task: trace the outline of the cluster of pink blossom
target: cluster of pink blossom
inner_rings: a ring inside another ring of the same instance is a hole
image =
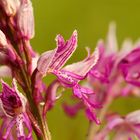
[[[110,133],[113,131],[117,132],[113,138],[117,140],[126,139],[130,140],[134,137],[140,138],[140,131],[139,133],[140,125],[140,111],[138,110],[125,116],[121,116],[118,114],[108,115],[108,108],[117,97],[126,96],[139,96],[140,76],[139,64],[140,50],[139,42],[134,46],[129,39],[125,41],[120,51],[118,51],[115,29],[115,24],[110,25],[106,43],[100,40],[92,54],[89,48],[86,48],[88,55],[84,60],[68,65],[64,66],[67,61],[73,54],[77,47],[77,31],[75,30],[66,42],[61,35],[57,35],[56,39],[56,47],[54,50],[50,50],[40,55],[34,51],[30,44],[30,40],[34,37],[34,20],[32,4],[30,0],[0,0],[0,77],[4,78],[8,77],[12,79],[12,88],[1,79],[2,89],[0,96],[0,117],[2,122],[0,129],[0,139],[5,140],[7,139],[12,140],[16,139],[19,140],[33,140],[32,132],[34,131],[38,140],[51,140],[51,136],[48,127],[46,116],[47,112],[52,109],[55,104],[56,100],[60,98],[57,94],[59,86],[65,89],[72,89],[72,95],[74,100],[77,100],[77,104],[73,105],[69,105],[65,102],[62,106],[65,112],[70,116],[75,116],[80,109],[83,109],[90,123],[90,127],[87,139],[90,140],[105,140],[110,139]],[[56,75],[56,79],[47,85],[43,82],[43,78],[48,76],[50,74]],[[99,127],[102,122],[106,123],[102,129]],[[18,87],[20,87],[21,92],[19,92]]]
[[[125,116],[122,116],[115,112],[114,112],[109,108],[114,101],[118,98],[131,96],[131,97],[135,98],[139,97],[140,72],[139,68],[140,50],[140,42],[138,41],[133,45],[131,39],[126,39],[123,43],[120,51],[117,44],[116,33],[116,28],[115,23],[110,23],[109,29],[107,37],[107,41],[99,40],[97,47],[99,51],[99,57],[96,65],[91,68],[86,77],[86,81],[82,84],[94,90],[95,94],[91,94],[91,95],[88,101],[97,105],[101,105],[101,108],[95,110],[94,112],[99,118],[100,122],[104,124],[102,127],[100,127],[93,123],[92,120],[95,120],[98,125],[98,118],[91,118],[91,111],[87,115],[90,121],[91,120],[88,135],[88,140],[111,140],[109,139],[118,140],[127,140],[140,139],[140,131],[139,133],[140,125],[140,110],[136,110],[132,112]],[[84,109],[83,103],[78,101],[75,105],[69,105],[65,103],[63,107],[66,114],[72,117],[76,115],[80,109]],[[112,137],[113,131],[114,133]]]

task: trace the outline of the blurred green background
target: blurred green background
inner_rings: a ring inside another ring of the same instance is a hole
[[[34,49],[40,53],[50,49],[54,49],[56,46],[54,41],[55,37],[58,33],[62,34],[67,40],[72,33],[74,29],[78,29],[78,49],[68,63],[74,62],[79,60],[85,56],[85,51],[84,47],[89,46],[93,50],[96,45],[97,41],[101,38],[105,39],[106,34],[108,29],[108,26],[111,21],[115,21],[117,25],[117,33],[118,41],[120,45],[125,38],[130,37],[135,41],[139,38],[140,34],[140,0],[97,0],[68,0],[70,1],[64,0],[32,0],[34,8],[35,15],[36,35],[32,41],[32,45]],[[85,140],[86,135],[88,126],[88,122],[85,117],[84,112],[80,112],[76,118],[72,119],[68,118],[63,112],[61,106],[61,102],[68,99],[70,95],[67,92],[60,101],[57,102],[55,107],[48,115],[48,121],[50,130],[52,134],[52,140]],[[128,98],[130,99],[119,99],[111,106],[114,110],[123,114],[140,107],[139,99],[134,99]]]

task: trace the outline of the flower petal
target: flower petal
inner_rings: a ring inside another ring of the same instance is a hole
[[[25,113],[23,113],[23,121],[28,130],[28,135],[26,137],[27,140],[32,140],[32,129],[30,121],[27,114]]]
[[[71,64],[65,67],[64,66],[64,70],[69,71],[76,74],[81,76],[83,77],[89,72],[92,67],[94,67],[98,61],[99,57],[99,52],[98,48],[96,48],[94,53],[90,55],[89,49],[87,49],[88,53],[88,56],[86,57],[87,58],[79,62]]]
[[[7,84],[3,81],[1,79],[2,85],[2,93],[0,97],[2,102],[2,105],[6,114],[5,115],[9,117],[14,117],[16,114],[15,110],[19,110],[16,112],[19,113],[21,111],[25,111],[26,100],[24,96],[17,90],[17,86],[16,85],[15,80],[13,80],[13,88],[12,88]]]
[[[33,9],[32,4],[30,0],[22,0],[21,5],[19,8],[18,13],[17,20],[17,24],[21,34],[21,38],[22,37],[28,40],[33,38],[34,36],[34,22]]]
[[[136,110],[136,111],[130,113],[126,116],[125,120],[131,123],[136,124],[140,124],[140,110]]]
[[[17,116],[16,119],[16,134],[19,140],[20,139],[22,139],[20,140],[25,139],[25,135],[23,125],[23,115],[21,114]]]
[[[11,119],[10,119],[5,116],[3,117],[2,118],[2,123],[0,127],[0,138],[1,140],[4,133],[5,130],[9,124]]]
[[[6,46],[8,44],[7,41],[5,34],[0,30],[0,46]]]
[[[58,79],[62,85],[64,85],[66,87],[72,87],[77,84],[79,80],[82,80],[86,77],[83,77],[74,73],[67,71],[63,70],[59,71],[55,70],[54,72],[53,70],[53,74],[55,74],[58,78]]]
[[[118,67],[121,71],[124,77],[127,82],[132,84],[136,86],[140,86],[140,72],[139,68],[140,62],[139,63],[140,55],[140,47],[137,48],[133,50],[127,55],[122,59],[118,65]]]
[[[66,114],[71,117],[75,117],[79,110],[83,108],[84,107],[82,103],[83,102],[80,102],[74,105],[71,105],[71,106],[65,103],[64,102],[62,106]]]
[[[57,80],[53,82],[52,82],[47,89],[46,94],[45,104],[43,110],[43,115],[45,115],[47,111],[51,109],[54,105],[56,100],[57,100],[57,91],[60,86],[60,84]]]
[[[112,121],[111,119],[108,124],[108,127],[111,131],[114,127],[118,126],[124,122],[124,120],[120,117],[114,117],[113,119],[112,117]]]
[[[98,120],[98,119],[95,114],[96,113],[93,113],[90,109],[86,109],[86,114],[89,120],[91,121],[95,121],[97,125],[98,124],[99,125],[100,124],[100,120]]]
[[[45,75],[47,72],[51,63],[56,52],[56,48],[55,50],[48,51],[42,54],[39,59],[37,63],[37,68],[39,72],[43,75]]]
[[[8,16],[14,16],[15,15],[20,4],[20,0],[3,0],[5,1],[1,1],[1,3],[0,3],[2,7],[3,7],[5,11]]]
[[[94,82],[94,78],[95,78],[101,81],[101,82],[108,83],[110,78],[111,72],[112,72],[115,60],[115,55],[113,54],[106,54],[106,52],[105,52],[103,43],[100,41],[99,41],[97,46],[99,47],[99,54],[100,54],[98,62],[91,70],[89,73],[89,76],[94,77],[92,78]]]
[[[62,37],[63,36],[58,35],[56,38],[57,45],[57,49],[53,59],[50,65],[50,68],[53,69],[57,69],[57,70],[61,69],[66,62],[71,56],[75,50],[77,46],[77,31],[75,30],[72,35],[70,39],[64,43],[64,41]]]
[[[40,57],[38,61],[37,66],[38,71],[44,75],[48,72],[53,72],[55,70],[60,70],[63,66],[73,53],[75,50],[77,46],[77,31],[74,31],[71,37],[68,41],[64,42],[64,40],[62,36],[58,35],[56,38],[57,44],[57,48],[53,50],[43,53]]]
[[[12,128],[15,124],[16,122],[14,117],[10,122],[6,129],[6,132],[3,137],[3,140],[6,140],[10,134]]]
[[[112,54],[112,53],[117,52],[118,48],[117,40],[116,35],[116,24],[113,22],[112,21],[109,25],[109,29],[107,37],[107,53]]]
[[[0,76],[1,78],[6,77],[12,77],[12,73],[10,68],[7,66],[0,66]]]

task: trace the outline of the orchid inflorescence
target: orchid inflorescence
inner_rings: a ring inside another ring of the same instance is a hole
[[[5,140],[7,139],[12,140],[33,140],[33,132],[35,133],[38,140],[51,140],[51,136],[48,127],[46,116],[47,112],[51,110],[54,106],[56,101],[61,97],[57,94],[59,87],[64,88],[63,93],[67,89],[72,89],[72,99],[77,101],[77,103],[72,105],[67,104],[66,102],[61,105],[65,113],[71,117],[75,117],[79,110],[84,110],[90,125],[87,138],[89,140],[107,140],[111,139],[110,133],[115,132],[113,139],[118,140],[130,140],[134,138],[140,139],[140,110],[137,110],[125,116],[122,116],[116,113],[108,113],[109,107],[116,98],[131,96],[139,97],[140,75],[139,65],[140,63],[140,42],[137,42],[134,46],[130,40],[125,40],[121,49],[119,50],[116,37],[115,23],[110,24],[106,42],[100,39],[94,52],[92,54],[89,48],[86,48],[88,55],[84,60],[68,65],[64,66],[65,64],[77,48],[77,31],[75,30],[67,41],[60,35],[56,35],[56,48],[52,50],[47,51],[40,55],[34,51],[30,44],[30,40],[34,37],[34,20],[32,4],[30,0],[0,0],[0,65],[0,74],[1,78],[7,77],[12,79],[12,86],[10,86],[1,79],[2,90],[0,94],[0,117],[2,121],[0,129],[0,139]],[[48,76],[48,74],[53,74],[57,78],[47,85],[44,83],[43,78]],[[106,124],[101,128],[99,127],[101,123]]]

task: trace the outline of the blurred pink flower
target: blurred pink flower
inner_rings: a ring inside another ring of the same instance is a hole
[[[133,112],[132,112],[127,115],[124,117],[118,116],[120,115],[115,115],[111,116],[108,118],[108,122],[106,126],[96,134],[96,136],[92,139],[95,140],[107,140],[105,139],[109,140],[110,138],[109,133],[114,132],[114,136],[113,140],[132,140],[135,136],[135,138],[140,139],[140,131],[139,133],[140,125],[140,110],[138,110]]]

